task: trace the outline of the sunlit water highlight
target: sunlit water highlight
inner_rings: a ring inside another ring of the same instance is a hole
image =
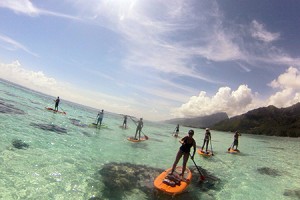
[[[187,164],[193,171],[193,180],[185,193],[172,197],[164,194],[154,189],[153,182],[154,178],[165,169],[171,167],[180,144],[171,134],[176,125],[156,123],[145,121],[143,132],[148,136],[149,140],[139,143],[128,142],[127,137],[134,136],[136,125],[129,119],[129,129],[124,130],[119,127],[123,121],[122,115],[105,113],[103,123],[107,126],[100,129],[91,128],[87,125],[95,122],[97,110],[63,101],[63,95],[60,107],[68,115],[56,114],[44,108],[54,106],[53,98],[4,82],[0,82],[0,118],[1,122],[0,137],[0,199],[113,199],[130,199],[134,200],[149,199],[242,199],[300,199],[300,158],[299,153],[300,147],[299,138],[289,138],[258,136],[243,134],[240,138],[240,154],[234,155],[226,153],[227,148],[232,144],[233,134],[215,131],[212,130],[212,145],[215,156],[208,158],[203,158],[197,153],[194,160],[203,172],[208,172],[213,179],[205,183],[197,183],[199,174],[191,160]],[[197,146],[201,146],[204,133],[203,129],[194,129]],[[181,126],[180,136],[184,136],[190,128]]]

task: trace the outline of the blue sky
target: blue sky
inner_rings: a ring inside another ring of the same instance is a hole
[[[190,117],[207,115],[219,112],[225,112],[230,116],[238,115],[255,108],[270,105],[284,108],[300,101],[300,42],[299,38],[300,32],[300,1],[292,0],[287,3],[277,0],[252,1],[234,0],[212,0],[208,1],[190,0],[63,0],[40,1],[36,0],[0,0],[0,77],[32,89],[54,96],[59,96],[62,100],[67,100],[112,112],[132,115],[154,121],[179,117]]]

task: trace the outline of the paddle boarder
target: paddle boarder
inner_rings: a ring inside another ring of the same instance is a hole
[[[53,110],[58,111],[59,101],[60,103],[59,95],[55,101],[55,109]]]
[[[192,161],[194,158],[195,153],[196,149],[196,142],[193,138],[194,132],[194,130],[190,129],[187,136],[184,137],[179,141],[182,145],[179,149],[177,153],[176,158],[173,164],[172,169],[170,174],[174,174],[173,173],[178,163],[182,156],[183,156],[182,174],[181,172],[182,179],[184,177],[184,173],[186,168],[186,165],[190,155],[190,150],[192,146],[193,148],[193,153],[191,156]]]
[[[140,140],[140,134],[142,130],[143,126],[143,118],[140,118],[139,122],[138,120],[138,124],[136,130],[135,137],[133,137],[137,140],[137,132],[139,135],[139,139],[138,140]]]
[[[100,124],[99,127],[101,127],[102,122],[104,115],[104,111],[102,108],[101,112],[98,113],[97,118],[97,122],[96,126],[98,127],[98,124]]]
[[[126,130],[127,126],[127,115],[124,115],[124,119],[122,127],[123,125],[123,129],[124,127]]]
[[[202,147],[202,152],[206,143],[206,151],[204,152],[208,153],[208,146],[210,139],[211,141],[211,136],[210,129],[208,128],[206,128],[205,135]]]
[[[237,130],[234,135],[234,140],[232,148],[233,149],[236,151],[238,151],[238,148],[237,150],[238,146],[238,139],[240,135],[241,137],[241,135]]]
[[[178,137],[179,131],[179,125],[178,123],[175,129],[175,132],[174,136],[177,137]]]

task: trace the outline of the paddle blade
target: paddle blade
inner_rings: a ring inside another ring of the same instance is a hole
[[[204,181],[205,179],[206,178],[202,175],[200,176],[198,181]]]
[[[205,178],[202,174],[200,177],[200,180],[204,181],[205,179]]]
[[[145,139],[148,140],[150,138],[146,135],[145,134]]]

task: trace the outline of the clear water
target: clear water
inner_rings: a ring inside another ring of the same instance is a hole
[[[192,160],[188,160],[188,167],[194,170],[193,175],[193,181],[184,193],[174,197],[162,194],[153,188],[153,181],[157,174],[167,168],[171,167],[180,144],[171,134],[175,127],[174,125],[156,123],[145,121],[143,132],[150,139],[140,143],[130,143],[127,138],[135,134],[135,124],[129,119],[129,129],[124,130],[119,127],[123,121],[122,115],[105,113],[103,122],[107,127],[97,129],[86,126],[94,122],[98,110],[62,101],[59,107],[68,113],[66,115],[56,114],[44,108],[54,106],[53,98],[0,81],[0,118],[1,122],[0,137],[0,199],[133,199],[246,199],[300,199],[300,158],[299,154],[300,146],[299,138],[286,138],[248,135],[244,134],[240,137],[240,155],[229,154],[225,152],[232,142],[234,136],[230,133],[212,131],[212,145],[215,156],[207,159],[195,154],[195,161],[203,172],[207,171],[210,175],[205,174],[208,179],[211,175],[219,180],[202,183],[197,182],[199,175]],[[194,129],[197,146],[201,146],[204,132],[202,129]],[[14,147],[12,143],[15,139],[27,143],[29,148],[19,149]],[[180,136],[185,135],[190,128],[181,127]]]

